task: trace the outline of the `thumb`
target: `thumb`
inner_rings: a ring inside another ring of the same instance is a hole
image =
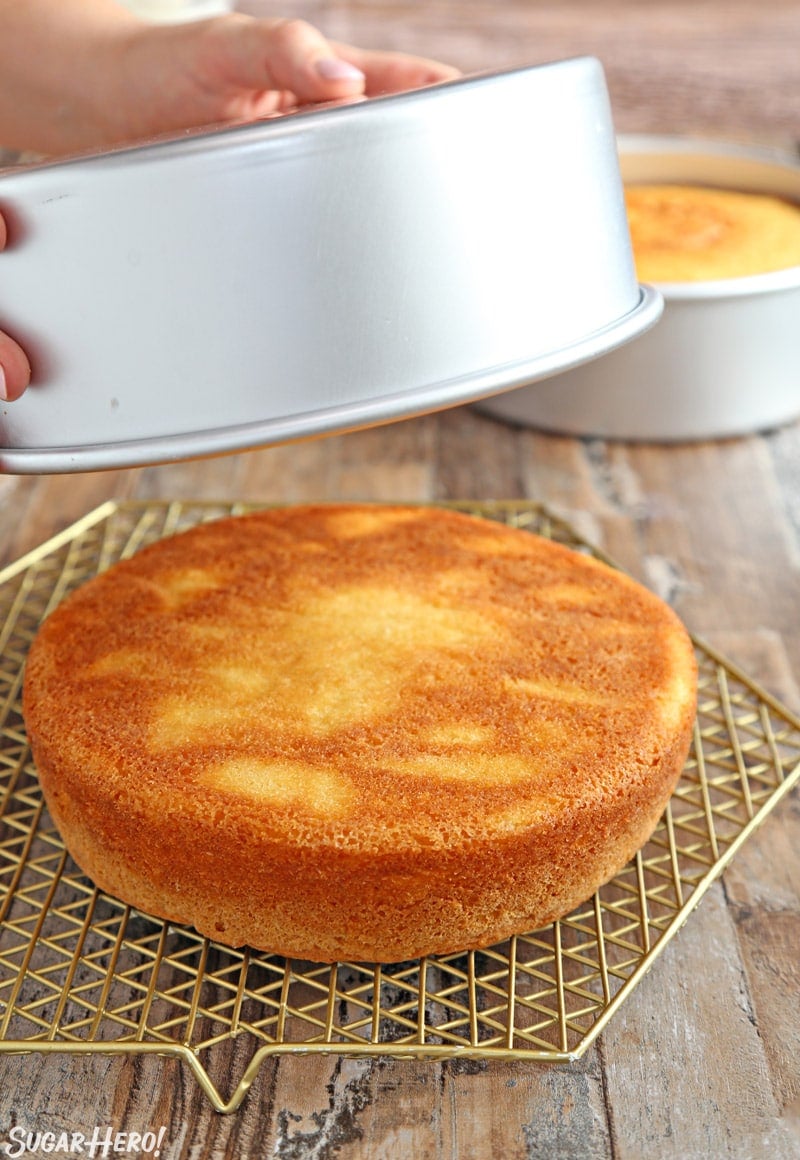
[[[11,401],[18,398],[24,391],[30,382],[31,370],[27,357],[17,343],[0,330],[0,399]]]
[[[31,370],[27,357],[17,343],[0,330],[0,399],[10,401],[19,397],[30,382]],[[4,248],[7,238],[5,222],[0,215],[0,251]]]

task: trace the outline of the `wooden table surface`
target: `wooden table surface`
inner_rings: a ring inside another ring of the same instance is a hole
[[[777,808],[741,851],[588,1054],[575,1064],[403,1062],[316,1057],[266,1061],[238,1113],[220,1117],[177,1062],[157,1059],[0,1056],[0,1156],[13,1124],[35,1131],[90,1133],[95,1124],[138,1133],[166,1124],[162,1157],[276,1156],[285,1158],[564,1157],[628,1159],[800,1157],[800,799],[795,792]],[[204,462],[70,477],[0,478],[0,562],[6,563],[110,497],[277,501],[320,499],[411,500],[529,498],[543,502],[671,602],[691,629],[709,641],[796,712],[800,707],[800,426],[732,440],[662,447],[564,438],[511,428],[466,407],[378,429]],[[420,5],[388,0],[272,4],[283,15],[304,15],[341,40],[413,50],[448,59],[468,72],[592,52],[604,60],[619,129],[669,131],[786,144],[800,136],[800,4],[787,0],[758,5],[740,0],[561,1],[430,0]]]

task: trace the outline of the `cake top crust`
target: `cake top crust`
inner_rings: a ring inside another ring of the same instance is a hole
[[[755,275],[800,265],[800,207],[784,199],[766,194],[682,184],[629,185],[624,192],[638,279],[647,282],[679,282],[723,279]]]
[[[694,711],[696,673],[692,643],[673,610],[637,582],[591,557],[522,530],[444,509],[409,506],[331,504],[276,508],[210,522],[153,544],[82,585],[47,618],[31,648],[24,683],[24,715],[31,738],[58,750],[65,780],[79,768],[81,787],[95,783],[135,811],[142,798],[274,839],[388,853],[401,847],[442,848],[480,838],[488,828],[510,833],[545,818],[559,820],[642,781]]]

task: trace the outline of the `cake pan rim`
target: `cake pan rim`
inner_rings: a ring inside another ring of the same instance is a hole
[[[347,99],[303,106],[249,120],[192,127],[134,141],[83,150],[55,157],[36,158],[9,166],[0,166],[0,176],[87,165],[104,166],[129,165],[139,159],[155,159],[159,157],[257,145],[268,139],[292,136],[311,131],[328,121],[373,119],[384,111],[437,100],[442,96],[498,83],[528,74],[571,70],[577,73],[592,70],[604,75],[602,61],[592,53],[578,53],[567,57],[498,69],[480,71],[398,92],[380,93],[365,98]]]
[[[252,423],[128,441],[58,447],[0,448],[0,472],[12,474],[64,473],[125,468],[233,453],[380,425],[480,400],[546,379],[605,355],[634,339],[657,323],[663,311],[663,297],[655,287],[641,284],[637,306],[609,324],[563,347],[523,362],[483,369],[475,374],[405,392],[397,392],[318,411]]]
[[[702,154],[724,158],[751,160],[794,168],[798,168],[800,161],[794,153],[785,148],[756,142],[752,143],[686,134],[619,132],[617,136],[619,152],[673,154],[677,155]]]
[[[792,290],[800,288],[800,264],[764,273],[738,277],[677,282],[655,281],[651,283],[666,300],[717,300],[753,296],[758,296]]]

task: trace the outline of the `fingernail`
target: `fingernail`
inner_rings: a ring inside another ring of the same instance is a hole
[[[7,390],[7,384],[5,372],[1,363],[0,366],[0,399],[4,400],[4,401],[8,399]]]
[[[366,79],[363,72],[340,58],[328,57],[317,61],[315,67],[318,75],[325,80],[340,81],[362,81]]]

